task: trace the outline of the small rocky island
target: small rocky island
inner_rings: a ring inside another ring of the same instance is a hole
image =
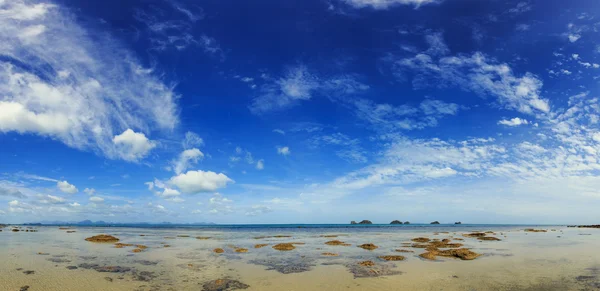
[[[440,222],[438,221],[434,221],[429,224],[440,224]]]
[[[403,224],[401,221],[397,220],[393,220],[390,224]]]
[[[458,222],[453,223],[457,225],[463,224],[460,222],[460,221]]]
[[[358,223],[355,221],[351,221],[350,225],[351,224],[371,224],[373,223],[369,220],[363,220]]]
[[[404,224],[411,224],[409,223],[411,222],[408,221],[404,222]]]

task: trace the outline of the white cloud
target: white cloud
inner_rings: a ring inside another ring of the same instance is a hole
[[[112,142],[114,131],[129,128],[144,131],[152,129],[173,129],[178,122],[176,100],[171,86],[166,85],[154,74],[140,71],[141,65],[131,52],[106,33],[89,30],[80,26],[70,12],[55,4],[36,4],[22,0],[2,1],[0,24],[0,48],[4,57],[0,62],[0,132],[32,133],[53,138],[71,147],[84,150],[92,150],[111,158],[121,157]]]
[[[42,203],[48,203],[55,204],[64,203],[65,201],[65,199],[61,197],[51,195],[47,195],[42,198],[45,198],[39,201]]]
[[[247,151],[246,152],[245,159],[248,164],[254,164],[254,159],[251,152]]]
[[[223,196],[219,193],[215,193],[209,200],[209,203],[212,204],[216,204],[218,205],[228,203],[232,203],[233,201]]]
[[[280,129],[274,129],[273,132],[283,135],[285,135],[285,131],[284,131]]]
[[[355,8],[363,8],[367,7],[379,10],[387,9],[394,6],[399,5],[412,5],[416,7],[420,7],[422,5],[438,3],[441,1],[439,0],[341,0]]]
[[[234,181],[221,173],[218,174],[214,172],[197,170],[199,171],[189,171],[173,177],[169,180],[169,184],[176,186],[184,193],[188,193],[190,194],[202,192],[210,192],[225,187],[229,183],[234,183]]]
[[[105,199],[100,197],[94,196],[92,197],[91,198],[90,196],[89,201],[94,202],[103,202],[104,200]]]
[[[318,78],[314,75],[308,72],[307,68],[302,65],[297,67],[288,69],[285,76],[274,82],[266,84],[260,89],[261,93],[253,102],[250,107],[251,111],[256,114],[266,113],[264,112],[281,110],[292,106],[296,101],[303,100],[308,100],[312,98],[313,91],[319,87]]]
[[[273,111],[280,111],[288,108],[296,104],[300,101],[306,101],[311,99],[315,96],[325,96],[333,98],[346,95],[352,94],[366,90],[369,87],[359,82],[352,76],[346,75],[342,75],[330,77],[321,77],[311,72],[306,66],[300,65],[288,68],[282,77],[276,80],[268,80],[260,89],[258,95],[254,99],[249,107],[252,113],[257,114],[261,114]]]
[[[96,192],[97,191],[93,188],[85,188],[83,192],[91,196],[92,194],[93,196]]]
[[[366,152],[360,145],[360,141],[357,139],[353,139],[346,135],[338,132],[328,135],[317,135],[309,140],[311,147],[318,148],[322,146],[330,145],[338,147],[336,154],[339,157],[349,162],[358,163],[363,163],[367,162]]]
[[[0,197],[4,196],[6,197],[10,197],[19,198],[21,199],[26,198],[26,195],[25,195],[20,191],[17,189],[0,187]]]
[[[204,143],[203,139],[195,133],[189,131],[185,133],[185,137],[182,143],[183,148],[186,149],[190,149],[202,146]]]
[[[72,194],[74,194],[78,192],[78,190],[74,185],[70,184],[66,181],[58,181],[57,184],[57,188],[58,186],[59,190],[65,193]]]
[[[169,198],[173,197],[181,195],[180,194],[180,192],[178,190],[169,188],[164,188],[163,192],[156,192],[157,195],[164,198]]]
[[[126,129],[122,134],[114,136],[113,142],[118,153],[121,158],[128,161],[137,161],[144,158],[157,144],[153,141],[149,140],[143,133],[137,133],[130,129]]]
[[[179,155],[178,159],[172,162],[173,166],[173,170],[174,170],[176,174],[180,174],[186,170],[191,166],[197,163],[204,158],[204,154],[200,150],[196,148],[186,149]]]
[[[372,124],[373,128],[379,131],[402,130],[414,130],[437,126],[440,119],[450,115],[456,115],[461,108],[460,106],[454,103],[447,103],[441,100],[429,99],[423,100],[418,107],[407,105],[394,106],[389,104],[378,104],[368,99],[356,98],[350,101],[355,110],[355,114],[360,118],[367,121]]]
[[[518,3],[516,3],[518,4],[514,7],[508,10],[509,13],[516,14],[521,14],[525,12],[530,11],[532,8],[531,4],[527,1],[523,1]]]
[[[68,204],[73,207],[77,207],[81,206],[79,203],[75,202]]]
[[[257,161],[256,165],[256,169],[261,170],[265,169],[264,168],[264,161],[265,160],[261,159]]]
[[[449,85],[454,85],[483,97],[490,96],[496,97],[498,102],[506,108],[529,114],[547,114],[550,110],[550,105],[548,100],[540,96],[543,83],[538,77],[530,73],[519,76],[515,75],[509,65],[501,63],[487,57],[482,53],[476,52],[471,55],[444,56],[436,60],[435,56],[429,55],[426,51],[409,58],[391,56],[386,59],[391,63],[393,73],[401,79],[406,77],[407,68],[413,70],[416,74],[413,79],[413,86],[417,89],[434,85],[445,87]]]
[[[498,120],[498,124],[514,127],[514,126],[525,125],[529,124],[529,121],[525,119],[522,119],[518,117],[516,117],[509,120],[504,119],[499,121]]]
[[[516,25],[516,30],[521,31],[526,31],[530,30],[531,26],[527,24],[520,24]]]
[[[283,147],[277,147],[277,153],[281,155],[286,156],[291,154],[291,152],[289,148],[290,147],[285,146]]]

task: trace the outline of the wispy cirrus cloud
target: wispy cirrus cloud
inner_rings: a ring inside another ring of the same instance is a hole
[[[268,79],[260,88],[258,94],[253,100],[249,108],[252,113],[257,114],[264,114],[270,112],[275,112],[287,109],[303,101],[308,101],[315,97],[323,97],[336,98],[342,96],[346,96],[362,92],[368,89],[368,86],[356,80],[355,76],[347,75],[322,76],[313,72],[306,66],[302,65],[297,66],[288,67],[280,78],[276,79]]]
[[[181,3],[175,2],[170,2],[171,5],[163,8],[155,7],[148,11],[139,9],[135,11],[134,18],[139,22],[145,26],[144,34],[145,32],[151,44],[152,49],[158,51],[164,51],[168,49],[184,50],[190,47],[197,47],[201,48],[207,53],[218,57],[222,59],[225,57],[224,53],[216,39],[205,34],[195,35],[193,29],[198,21],[203,19],[205,15],[203,9],[198,6],[192,6],[188,7]],[[173,15],[166,10],[173,10],[179,12],[183,17],[176,18],[164,16],[166,15]]]
[[[495,60],[480,52],[476,52],[469,55],[448,55],[448,51],[440,55],[430,53],[429,49],[440,45],[430,43],[430,48],[411,57],[401,56],[388,56],[386,60],[395,76],[399,76],[401,81],[412,75],[412,84],[415,89],[430,87],[433,83],[440,88],[455,86],[474,93],[482,97],[490,96],[496,98],[497,102],[506,108],[530,115],[544,115],[550,111],[550,105],[548,100],[540,95],[543,83],[541,79],[532,73],[526,73],[520,76],[514,73],[509,65]]]
[[[423,5],[429,4],[433,4],[442,2],[442,0],[340,0],[343,2],[355,8],[365,8],[367,7],[379,10],[387,9],[395,6],[404,5],[409,5],[413,6],[417,8]]]
[[[15,0],[0,3],[0,117],[0,132],[32,133],[58,140],[73,148],[91,150],[111,158],[123,158],[113,138],[127,129],[148,133],[153,130],[173,130],[178,123],[176,96],[171,85],[167,84],[150,70],[144,68],[134,55],[111,36],[101,31],[92,31],[77,22],[71,11],[60,5],[34,1]]]

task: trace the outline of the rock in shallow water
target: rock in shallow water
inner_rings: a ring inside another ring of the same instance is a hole
[[[118,242],[119,240],[119,239],[113,236],[104,234],[100,234],[102,235],[98,235],[87,238],[85,240],[90,242],[107,243],[111,243]]]
[[[250,286],[239,281],[225,278],[226,279],[219,279],[210,281],[203,284],[203,291],[231,291],[235,290],[246,289],[250,287]]]

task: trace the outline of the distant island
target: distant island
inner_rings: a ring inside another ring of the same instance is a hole
[[[440,222],[438,221],[434,221],[429,224],[440,224]]]
[[[351,224],[371,224],[373,223],[369,220],[363,220],[358,223],[355,221],[351,221]]]
[[[156,225],[182,226],[189,225],[216,225],[215,223],[209,222],[182,223],[160,222],[156,223],[148,222],[132,222],[128,223],[118,222],[93,221],[89,220],[85,220],[77,222],[53,221],[46,221],[30,223],[23,223],[23,225],[35,226],[50,225],[57,225],[80,226],[133,226]]]

